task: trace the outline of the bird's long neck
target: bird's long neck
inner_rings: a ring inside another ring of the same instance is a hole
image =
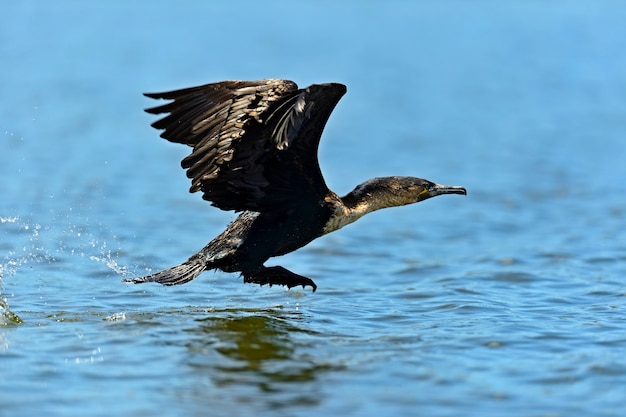
[[[352,191],[343,197],[339,197],[334,194],[327,198],[327,202],[333,207],[333,213],[324,228],[324,234],[337,230],[348,224],[352,223],[367,214],[380,209],[404,205],[414,202],[401,193],[394,192],[394,189],[390,189],[386,180],[377,178],[366,182],[358,186]]]

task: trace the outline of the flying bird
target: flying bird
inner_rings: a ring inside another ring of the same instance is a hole
[[[327,187],[319,166],[317,153],[321,134],[331,113],[340,99],[346,92],[346,86],[338,83],[317,84],[301,89],[294,82],[280,79],[267,79],[258,81],[226,81],[162,93],[145,94],[148,98],[171,100],[167,103],[145,110],[152,114],[168,114],[151,125],[164,131],[159,135],[169,141],[190,146],[193,150],[181,163],[191,181],[190,193],[201,191],[203,198],[219,209],[242,212],[224,231],[182,264],[150,275],[125,280],[134,283],[155,282],[165,285],[175,285],[187,283],[206,270],[218,269],[227,272],[240,272],[245,283],[310,287],[314,292],[318,286],[310,278],[296,274],[280,266],[264,266],[269,258],[286,254],[302,247],[318,237],[333,232],[375,210],[415,203],[444,194],[467,194],[464,187],[440,185],[424,179],[398,176],[369,179],[341,198]]]

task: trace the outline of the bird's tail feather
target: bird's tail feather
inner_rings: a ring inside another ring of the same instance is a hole
[[[156,282],[168,286],[178,285],[186,283],[192,280],[202,273],[206,268],[205,263],[194,257],[179,265],[173,267],[147,276],[125,279],[124,282],[134,283],[135,284],[149,282]]]

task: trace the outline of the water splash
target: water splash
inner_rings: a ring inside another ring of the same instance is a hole
[[[0,326],[18,325],[24,321],[9,308],[10,299],[3,297],[3,280],[16,275],[27,265],[40,264],[56,264],[60,265],[68,261],[67,256],[73,258],[70,262],[76,267],[80,267],[81,261],[75,257],[85,258],[102,262],[118,274],[124,276],[132,274],[127,269],[119,266],[113,257],[113,253],[107,247],[106,241],[91,234],[88,230],[88,226],[79,226],[71,224],[59,230],[56,226],[59,222],[53,223],[56,227],[43,226],[37,222],[16,216],[0,216],[0,233],[2,237],[3,252],[0,256]],[[36,277],[40,275],[27,272],[25,277]],[[26,282],[20,278],[21,283]]]
[[[10,310],[6,299],[0,295],[0,327],[14,325],[18,325],[23,323],[22,319],[16,314]]]
[[[15,216],[11,217],[4,217],[0,216],[0,225],[5,225],[10,226],[5,233],[10,241],[14,243],[8,251],[7,255],[0,259],[0,278],[9,275],[14,275],[20,267],[30,262],[54,262],[54,257],[44,248],[40,238],[40,233],[44,228],[38,223],[32,224]]]
[[[62,216],[56,215],[53,228],[18,217],[0,216],[0,230],[10,244],[5,256],[0,258],[0,276],[15,275],[20,268],[29,263],[38,263],[45,262],[52,263],[63,262],[69,257],[73,258],[78,257],[102,263],[117,274],[126,277],[134,274],[128,268],[120,266],[114,258],[119,248],[110,250],[108,240],[90,231],[88,221],[83,225],[75,224],[76,218],[72,218],[73,222],[64,227],[58,228]],[[103,226],[98,224],[100,235],[103,231]],[[76,258],[71,261],[76,265]],[[57,235],[50,236],[51,232]],[[110,237],[115,240],[116,236]]]
[[[101,256],[97,256],[93,255],[88,258],[94,261],[103,263],[104,264],[113,271],[124,278],[131,276],[134,276],[134,273],[124,266],[120,266],[117,262],[112,256],[111,251],[108,251],[105,255]]]
[[[122,321],[126,320],[126,313],[124,312],[119,312],[112,315],[108,316],[107,316],[102,320],[106,321]]]
[[[7,299],[2,295],[3,291],[3,279],[7,276],[14,275],[20,267],[30,262],[39,262],[52,259],[44,252],[38,240],[39,234],[42,228],[39,224],[31,225],[26,222],[22,222],[18,216],[0,216],[0,225],[7,225],[6,234],[11,236],[11,242],[18,242],[25,236],[29,243],[22,243],[21,253],[12,246],[7,255],[0,259],[0,326],[18,325],[23,323],[22,319],[10,309]]]

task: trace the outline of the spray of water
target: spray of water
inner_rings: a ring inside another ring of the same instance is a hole
[[[23,322],[9,307],[12,297],[4,292],[7,278],[16,276],[28,265],[31,269],[36,268],[36,264],[43,264],[44,271],[48,264],[62,263],[68,261],[75,265],[80,265],[82,259],[103,264],[122,278],[128,277],[137,274],[126,267],[119,265],[116,259],[117,250],[111,250],[107,244],[107,239],[95,236],[88,230],[88,226],[68,225],[62,229],[58,228],[59,222],[57,221],[54,228],[43,226],[30,220],[14,216],[0,216],[0,242],[6,242],[5,247],[0,244],[0,300],[0,326],[19,324]]]

